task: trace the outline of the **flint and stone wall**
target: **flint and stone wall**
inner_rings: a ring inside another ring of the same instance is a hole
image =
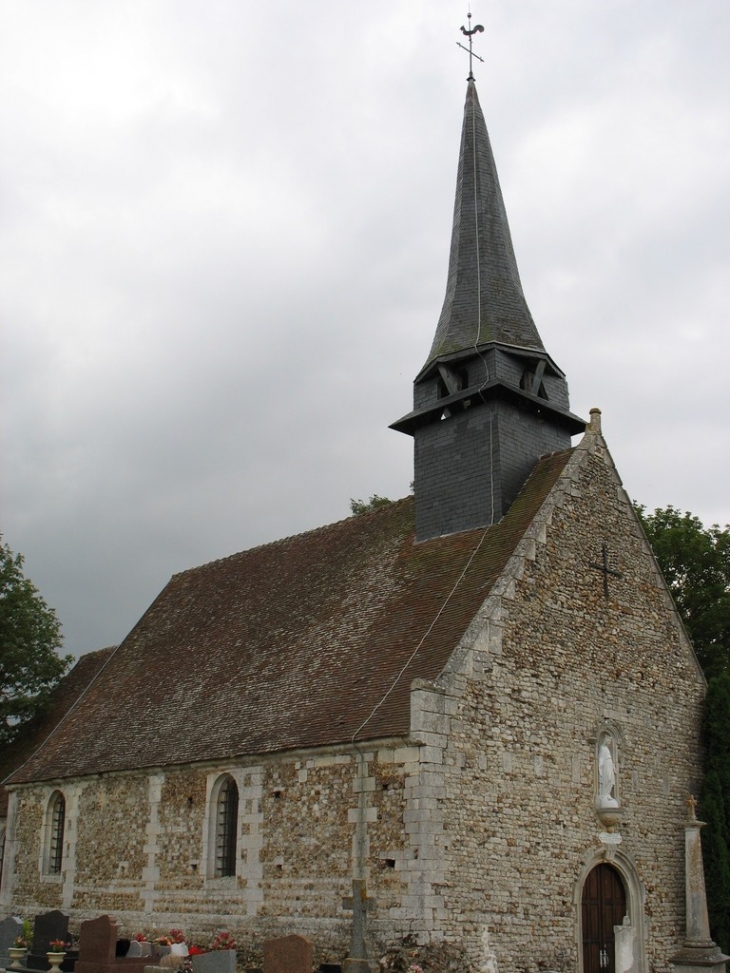
[[[684,938],[684,825],[687,796],[697,790],[702,762],[698,730],[705,683],[600,435],[588,434],[561,479],[437,683],[417,686],[411,736],[423,740],[432,794],[442,795],[434,810],[421,815],[422,828],[432,836],[434,866],[432,876],[433,925],[447,938],[464,939],[485,970],[581,970],[581,886],[591,866],[606,861],[620,872],[626,890],[636,973],[670,973],[669,959]],[[621,821],[612,834],[597,818],[597,738],[608,731],[616,740]],[[611,570],[606,599],[600,566],[605,542]]]
[[[127,933],[178,926],[202,940],[221,925],[233,930],[249,959],[258,959],[264,938],[296,931],[314,939],[316,962],[341,960],[347,953],[351,912],[342,904],[357,873],[357,849],[364,848],[369,895],[376,901],[369,920],[374,952],[408,932],[422,940],[446,938],[465,942],[480,969],[510,973],[554,969],[580,972],[580,908],[582,884],[592,865],[607,860],[619,870],[628,893],[629,937],[633,937],[635,973],[669,973],[668,958],[679,946],[684,930],[683,824],[688,793],[696,788],[701,759],[698,740],[704,681],[596,427],[587,435],[437,682],[413,684],[411,737],[366,745],[363,765],[352,748],[274,756],[230,765],[171,768],[17,788],[11,795],[6,862],[1,901],[6,910],[26,915],[54,907],[70,912],[74,921],[112,912]],[[211,790],[222,772],[234,776],[240,794],[237,874],[230,878],[211,878]],[[607,730],[615,736],[621,821],[612,834],[595,814],[597,736]],[[57,785],[67,798],[67,823],[62,876],[42,875],[45,809]],[[605,598],[600,566],[604,542],[610,558],[609,597]]]
[[[222,925],[234,932],[252,959],[259,958],[263,939],[295,931],[315,940],[317,962],[341,960],[347,954],[351,914],[343,900],[352,895],[353,863],[363,793],[369,892],[385,915],[400,907],[410,884],[403,867],[412,855],[411,843],[403,828],[410,782],[418,773],[419,749],[397,742],[364,752],[364,765],[353,751],[294,755],[263,760],[255,764],[166,769],[150,774],[118,774],[18,789],[12,800],[14,872],[7,877],[13,910],[25,915],[57,907],[69,912],[76,923],[105,911],[114,915],[126,934],[181,925],[190,936],[205,941]],[[230,773],[239,785],[238,860],[236,877],[210,878],[212,846],[208,796],[221,773]],[[59,876],[42,874],[43,823],[46,806],[57,788],[65,794],[67,809],[63,871]]]

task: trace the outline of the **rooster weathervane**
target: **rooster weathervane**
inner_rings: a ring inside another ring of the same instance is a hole
[[[471,21],[472,15],[470,10],[467,15],[470,27],[467,30],[462,24],[461,29],[462,33],[468,38],[469,45],[468,48],[457,41],[457,46],[468,52],[469,56],[469,75],[467,80],[472,81],[474,80],[472,67],[473,63],[473,58],[477,58],[480,62],[484,63],[484,59],[473,52],[473,35],[484,31],[484,28],[480,23],[471,28]]]

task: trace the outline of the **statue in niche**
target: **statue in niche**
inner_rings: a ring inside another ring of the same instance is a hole
[[[598,806],[603,807],[618,807],[618,802],[616,798],[616,778],[613,747],[613,737],[609,734],[603,734],[598,750]]]

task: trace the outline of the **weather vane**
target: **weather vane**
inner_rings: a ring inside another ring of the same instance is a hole
[[[467,14],[470,30],[461,25],[461,32],[468,38],[469,44],[468,48],[457,41],[457,46],[468,52],[469,56],[469,75],[467,80],[474,81],[472,65],[473,65],[473,58],[477,58],[480,62],[484,63],[484,59],[473,52],[473,34],[484,31],[484,28],[480,23],[471,28],[471,21],[472,15],[470,10]]]

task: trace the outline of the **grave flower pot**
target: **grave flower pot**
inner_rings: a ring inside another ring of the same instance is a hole
[[[27,947],[9,947],[8,954],[12,962],[11,963],[9,969],[23,969],[22,962],[27,953]]]
[[[66,954],[65,951],[50,951],[46,953],[50,968],[50,973],[60,973],[60,966]]]

